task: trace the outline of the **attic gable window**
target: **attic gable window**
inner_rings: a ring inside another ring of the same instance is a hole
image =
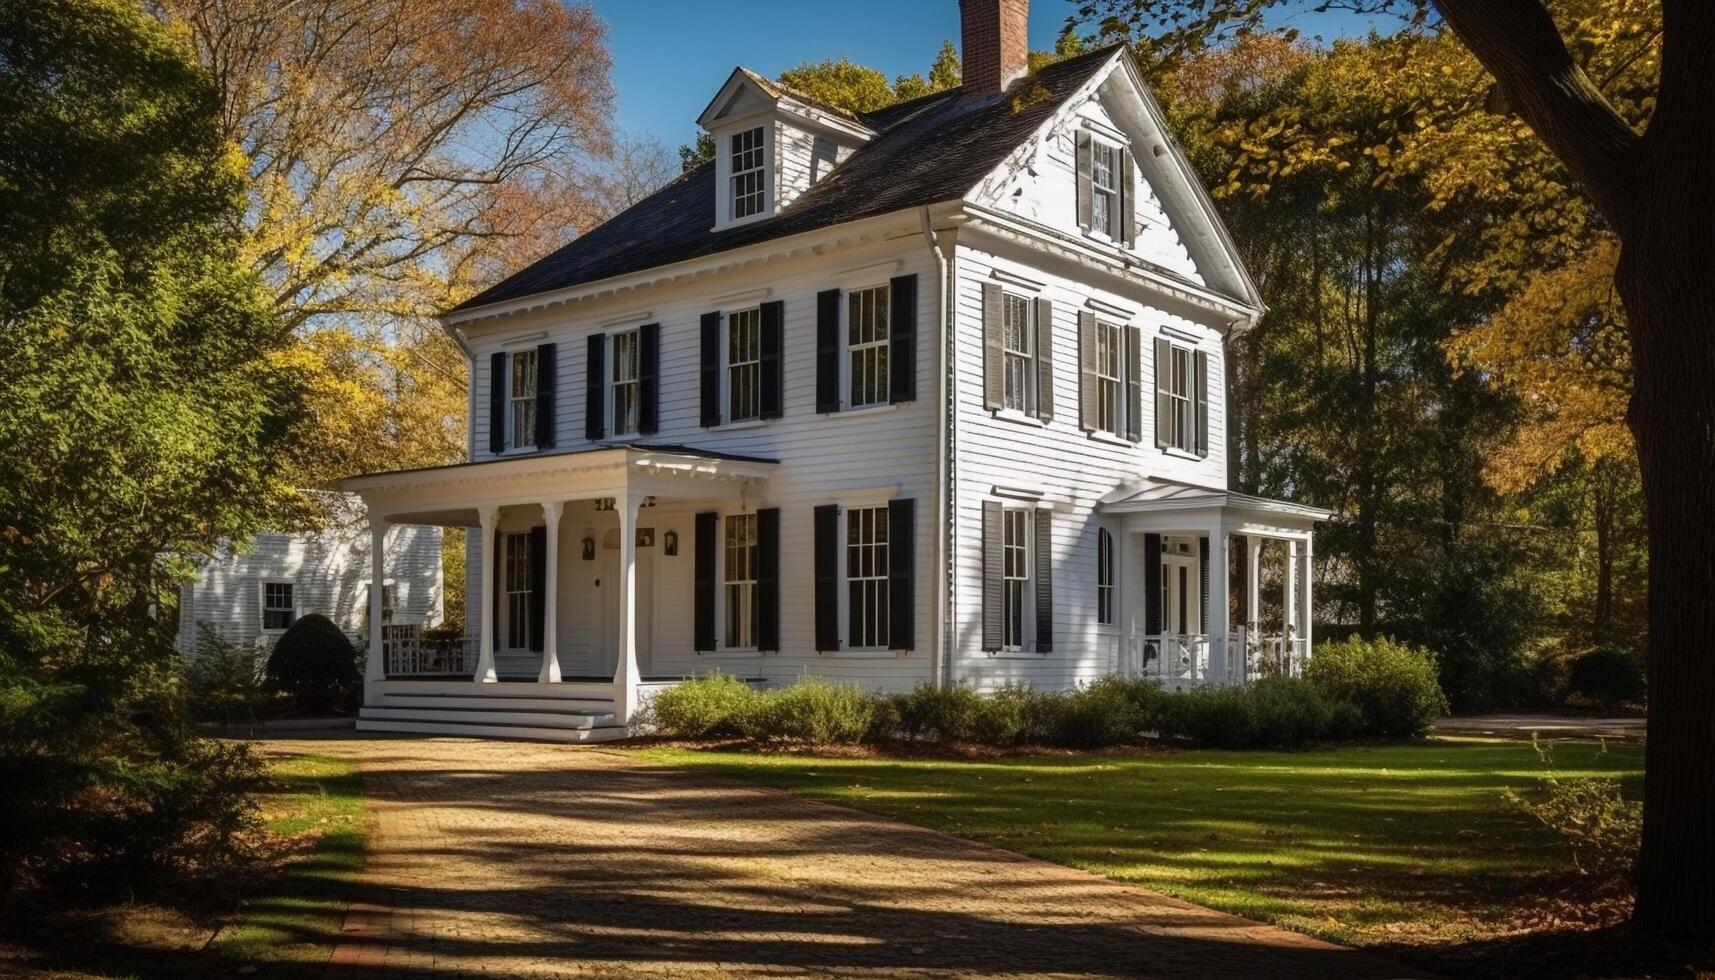
[[[730,137],[731,195],[732,221],[760,213],[764,210],[765,176],[764,130],[760,126],[734,134]]]
[[[1128,149],[1086,131],[1076,133],[1077,173],[1077,214],[1079,227],[1087,233],[1117,244],[1129,245],[1135,241],[1135,218],[1131,187],[1134,164]]]
[[[1092,229],[1117,240],[1119,236],[1117,227],[1118,207],[1118,188],[1116,160],[1117,148],[1098,142],[1093,142],[1091,155]]]

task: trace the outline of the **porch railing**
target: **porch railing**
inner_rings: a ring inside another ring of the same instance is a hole
[[[1302,638],[1254,635],[1241,628],[1223,639],[1202,634],[1139,634],[1129,637],[1121,654],[1117,672],[1123,676],[1151,678],[1165,684],[1217,682],[1242,683],[1268,676],[1301,676],[1308,657],[1308,643]]]
[[[383,626],[382,634],[385,671],[388,676],[423,676],[468,675],[474,672],[478,651],[478,640],[474,637],[437,635],[426,632],[422,626],[414,624],[391,624]]]

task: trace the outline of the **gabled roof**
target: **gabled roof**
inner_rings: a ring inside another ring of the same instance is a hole
[[[714,232],[714,163],[687,172],[651,196],[454,308],[455,312],[591,282],[894,211],[961,198],[1063,106],[1064,102],[1116,55],[1118,47],[1109,47],[1047,66],[1011,87],[1013,93],[1028,93],[1015,110],[1011,95],[968,96],[955,88],[859,115],[857,120],[879,134],[773,218]]]
[[[1219,508],[1243,513],[1266,514],[1315,521],[1331,520],[1335,511],[1319,507],[1195,485],[1169,479],[1149,477],[1123,486],[1103,497],[1098,507],[1105,513],[1127,513],[1200,508]]]

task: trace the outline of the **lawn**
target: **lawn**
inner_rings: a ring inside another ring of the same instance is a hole
[[[1410,745],[1348,747],[1302,752],[1161,751],[1124,754],[1027,755],[984,760],[819,757],[663,748],[641,751],[650,760],[742,778],[992,844],[1350,945],[1395,948],[1489,940],[1559,921],[1568,906],[1555,899],[1577,889],[1570,853],[1557,839],[1503,802],[1504,790],[1533,791],[1543,770],[1531,744],[1521,742],[1442,738]],[[1638,746],[1560,741],[1553,752],[1561,773],[1618,775],[1630,796],[1641,791],[1642,753]]]

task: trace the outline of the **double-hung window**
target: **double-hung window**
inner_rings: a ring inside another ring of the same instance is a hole
[[[889,510],[885,506],[847,510],[846,519],[847,646],[851,648],[885,648],[889,642],[888,627]]]
[[[640,406],[639,365],[640,347],[638,330],[631,330],[613,334],[611,355],[612,429],[613,436],[638,435]]]
[[[263,606],[262,610],[263,626],[264,631],[284,631],[292,625],[295,619],[295,607],[294,584],[286,582],[265,582],[263,586]]]
[[[1115,620],[1115,571],[1114,542],[1111,534],[1106,528],[1100,528],[1097,535],[1097,622],[1101,625],[1112,625]]]
[[[756,647],[759,593],[757,589],[758,555],[757,516],[752,513],[730,515],[725,518],[724,557],[725,647],[731,649],[747,649]]]
[[[382,617],[383,623],[389,623],[393,620],[397,593],[397,587],[395,583],[390,582],[382,584]],[[365,603],[364,610],[365,623],[368,623],[371,613],[371,607],[370,603]],[[374,588],[375,584],[371,583],[370,588]]]
[[[756,127],[730,136],[730,171],[732,220],[736,220],[760,213],[765,209],[765,144],[763,127]]]
[[[510,365],[509,406],[510,437],[507,444],[512,448],[527,448],[535,445],[537,403],[539,374],[536,349],[515,351],[507,358]]]
[[[1116,240],[1120,238],[1119,224],[1120,205],[1119,196],[1119,181],[1120,169],[1118,148],[1092,139],[1091,147],[1091,228]]]
[[[507,644],[509,649],[527,649],[530,645],[529,631],[530,619],[531,569],[530,535],[525,532],[505,535],[505,573],[504,580],[507,622]]]
[[[1007,508],[1002,511],[1002,555],[1003,559],[1002,602],[1003,623],[1002,644],[1004,650],[1016,651],[1024,649],[1025,607],[1029,574],[1029,527],[1028,512],[1020,508]]]
[[[761,370],[761,312],[759,307],[728,314],[727,359],[728,383],[728,422],[736,422],[760,418]]]
[[[1172,344],[1169,348],[1170,364],[1167,372],[1166,405],[1169,415],[1168,446],[1187,452],[1197,452],[1196,418],[1193,389],[1193,350]]]
[[[849,407],[857,408],[888,403],[889,397],[889,338],[888,333],[890,288],[885,285],[849,292],[847,306],[847,332]]]
[[[1095,380],[1097,387],[1095,428],[1120,437],[1126,432],[1125,407],[1126,365],[1124,327],[1098,320],[1095,324]]]
[[[1028,414],[1033,413],[1035,405],[1035,374],[1033,357],[1034,325],[1032,321],[1032,303],[1026,297],[1010,294],[1002,294],[1002,335],[1004,382],[1003,409]]]

